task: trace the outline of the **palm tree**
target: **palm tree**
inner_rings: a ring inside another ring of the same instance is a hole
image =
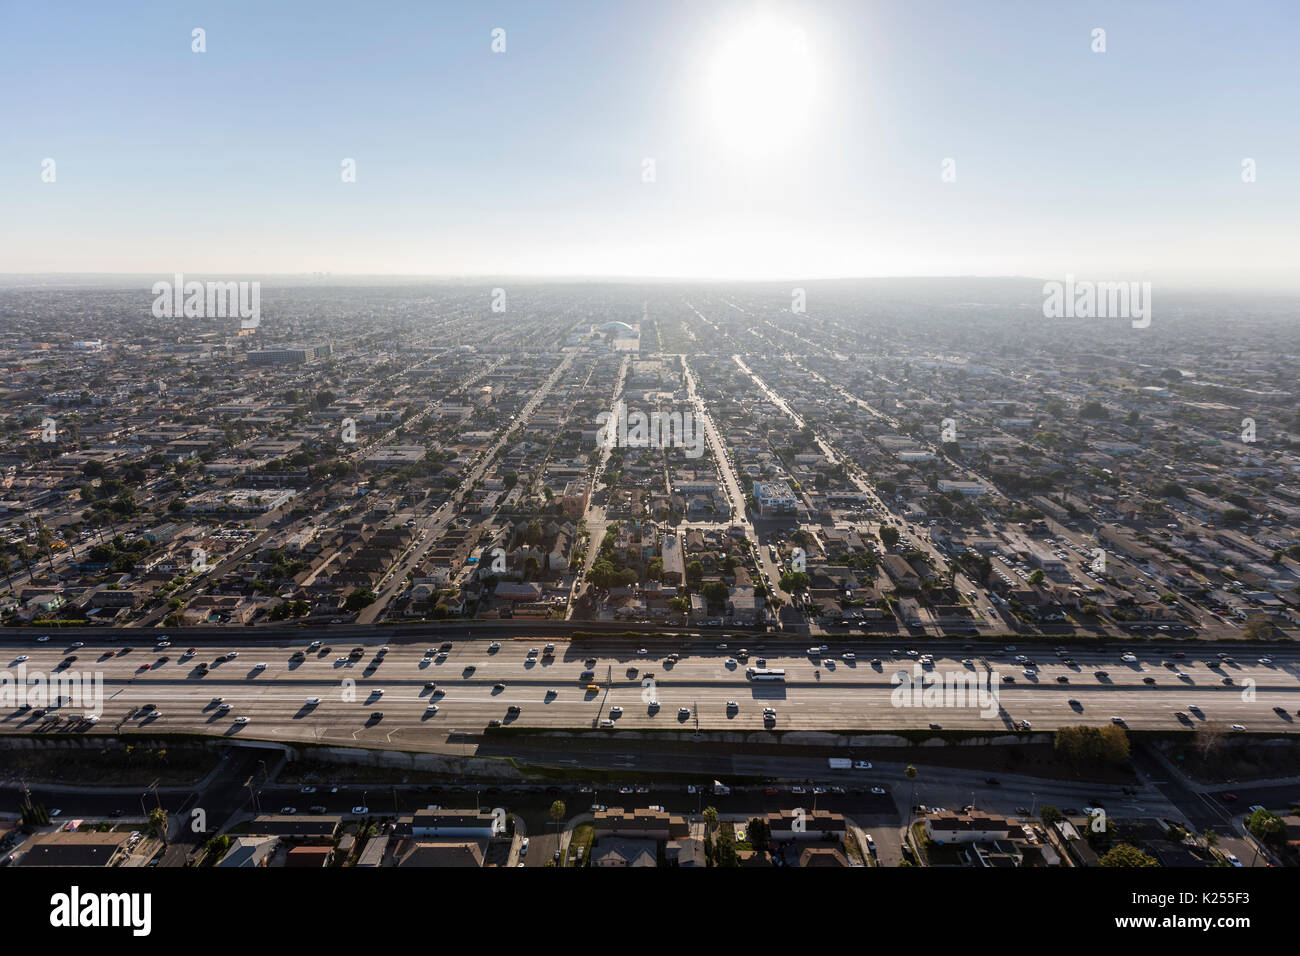
[[[40,525],[37,532],[37,540],[39,547],[45,551],[50,572],[54,574],[54,569],[52,561],[53,553],[52,543],[54,539],[54,533],[44,526]]]
[[[716,829],[718,822],[718,812],[715,807],[709,806],[704,809],[702,814],[710,831]]]
[[[905,775],[911,783],[911,787],[909,799],[909,812],[908,817],[910,823],[914,813],[915,801],[914,801],[916,781],[918,775],[918,771],[914,766],[910,765],[904,770]]]
[[[556,800],[551,805],[549,809],[549,814],[556,824],[557,830],[557,841],[558,843],[559,826],[565,815],[566,811],[566,806],[564,802],[560,800]]]

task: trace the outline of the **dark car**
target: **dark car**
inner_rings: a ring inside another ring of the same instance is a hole
[[[382,711],[372,711],[369,718],[373,721],[377,721],[382,720],[384,715]]]
[[[985,779],[985,784],[992,786],[1000,786],[1000,781],[996,778],[990,777]]]

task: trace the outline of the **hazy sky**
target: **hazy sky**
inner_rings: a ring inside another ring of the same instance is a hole
[[[765,278],[900,275],[1073,275],[1234,288],[1300,288],[1300,2],[958,2],[599,0],[588,2],[276,2],[272,1],[0,3],[0,272],[335,273],[645,275]],[[206,53],[191,52],[193,27],[206,29]],[[356,159],[356,183],[341,182],[343,159]],[[1242,182],[1242,161],[1255,160],[1257,182]],[[1105,53],[1092,52],[1094,28],[1105,29]],[[505,30],[505,53],[493,53],[493,29]],[[44,159],[55,160],[55,182],[41,182]],[[944,160],[954,160],[955,182],[943,182]]]

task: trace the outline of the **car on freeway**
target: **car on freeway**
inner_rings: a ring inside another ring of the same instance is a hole
[[[867,770],[872,769],[872,764],[870,761],[860,760],[856,760],[853,765],[855,769]]]
[[[312,794],[316,792],[317,788],[313,786],[302,786],[299,792],[302,794]]]
[[[280,814],[285,815],[291,815],[296,814],[298,808],[291,806],[286,806],[281,808]]]
[[[873,786],[870,790],[871,793],[875,795],[883,795],[887,793],[886,788],[878,786]]]
[[[250,720],[250,718],[246,716],[239,716],[234,719],[234,723],[239,724],[247,724]]]
[[[616,717],[623,715],[623,707],[615,705],[611,707],[609,711],[611,717]]]
[[[354,806],[351,811],[352,814],[359,815],[366,815],[370,812],[368,806]]]
[[[27,661],[30,657],[27,655],[20,655],[14,659],[14,663],[21,663]]]
[[[305,700],[305,704],[313,706],[319,705],[322,700],[318,697],[310,697]]]
[[[218,714],[226,714],[231,708],[231,704],[222,702],[217,708]]]
[[[49,635],[43,635],[36,639],[38,643],[43,643],[47,642],[51,639]]]
[[[1238,723],[1231,724],[1231,730],[1239,732],[1243,732],[1246,730],[1246,726],[1242,724]]]
[[[435,714],[439,711],[438,705],[434,703],[431,703],[426,706],[426,712],[430,714]]]
[[[377,721],[382,720],[384,715],[382,711],[372,711],[369,718],[373,721]]]

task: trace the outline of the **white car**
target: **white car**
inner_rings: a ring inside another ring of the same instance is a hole
[[[887,792],[885,788],[877,786],[871,788],[871,793],[875,795],[883,795]]]
[[[646,656],[648,653],[648,648],[640,647],[636,652],[638,656]]]
[[[528,850],[529,844],[529,838],[523,838],[520,848],[520,855],[526,855]]]
[[[609,712],[611,716],[615,717],[623,715],[623,707],[615,705],[611,707]]]
[[[239,724],[247,724],[250,719],[246,716],[239,716],[234,719],[234,723]]]
[[[1231,727],[1232,731],[1242,732],[1246,730],[1245,725],[1237,723],[1238,724],[1232,724]]]
[[[267,665],[263,662],[258,662],[260,663],[255,664],[253,668],[254,671],[258,671],[266,669]]]
[[[99,716],[92,714],[84,716],[85,721],[91,724],[97,724],[101,718]]]
[[[356,806],[352,808],[351,812],[356,815],[367,815],[369,811],[368,807],[364,806]]]
[[[1237,856],[1231,853],[1226,856],[1230,864],[1235,867],[1242,867],[1243,865]]]
[[[76,641],[69,646],[73,649],[84,647],[84,642]]]
[[[47,642],[51,639],[49,635],[43,635],[36,639],[38,643],[43,643]]]
[[[313,786],[304,786],[300,788],[300,793],[305,794],[311,794],[315,793],[317,788]]]
[[[426,712],[432,714],[436,714],[438,711],[438,704],[429,703],[426,708]]]
[[[872,764],[870,761],[860,760],[854,761],[854,769],[864,769],[862,770],[872,769]]]
[[[20,655],[14,659],[16,663],[21,663],[26,661],[29,659],[28,655]]]
[[[306,699],[305,703],[312,706],[319,705],[322,700],[318,697],[310,697]]]
[[[292,806],[286,806],[281,808],[280,813],[283,815],[292,815],[297,812],[297,808]]]

